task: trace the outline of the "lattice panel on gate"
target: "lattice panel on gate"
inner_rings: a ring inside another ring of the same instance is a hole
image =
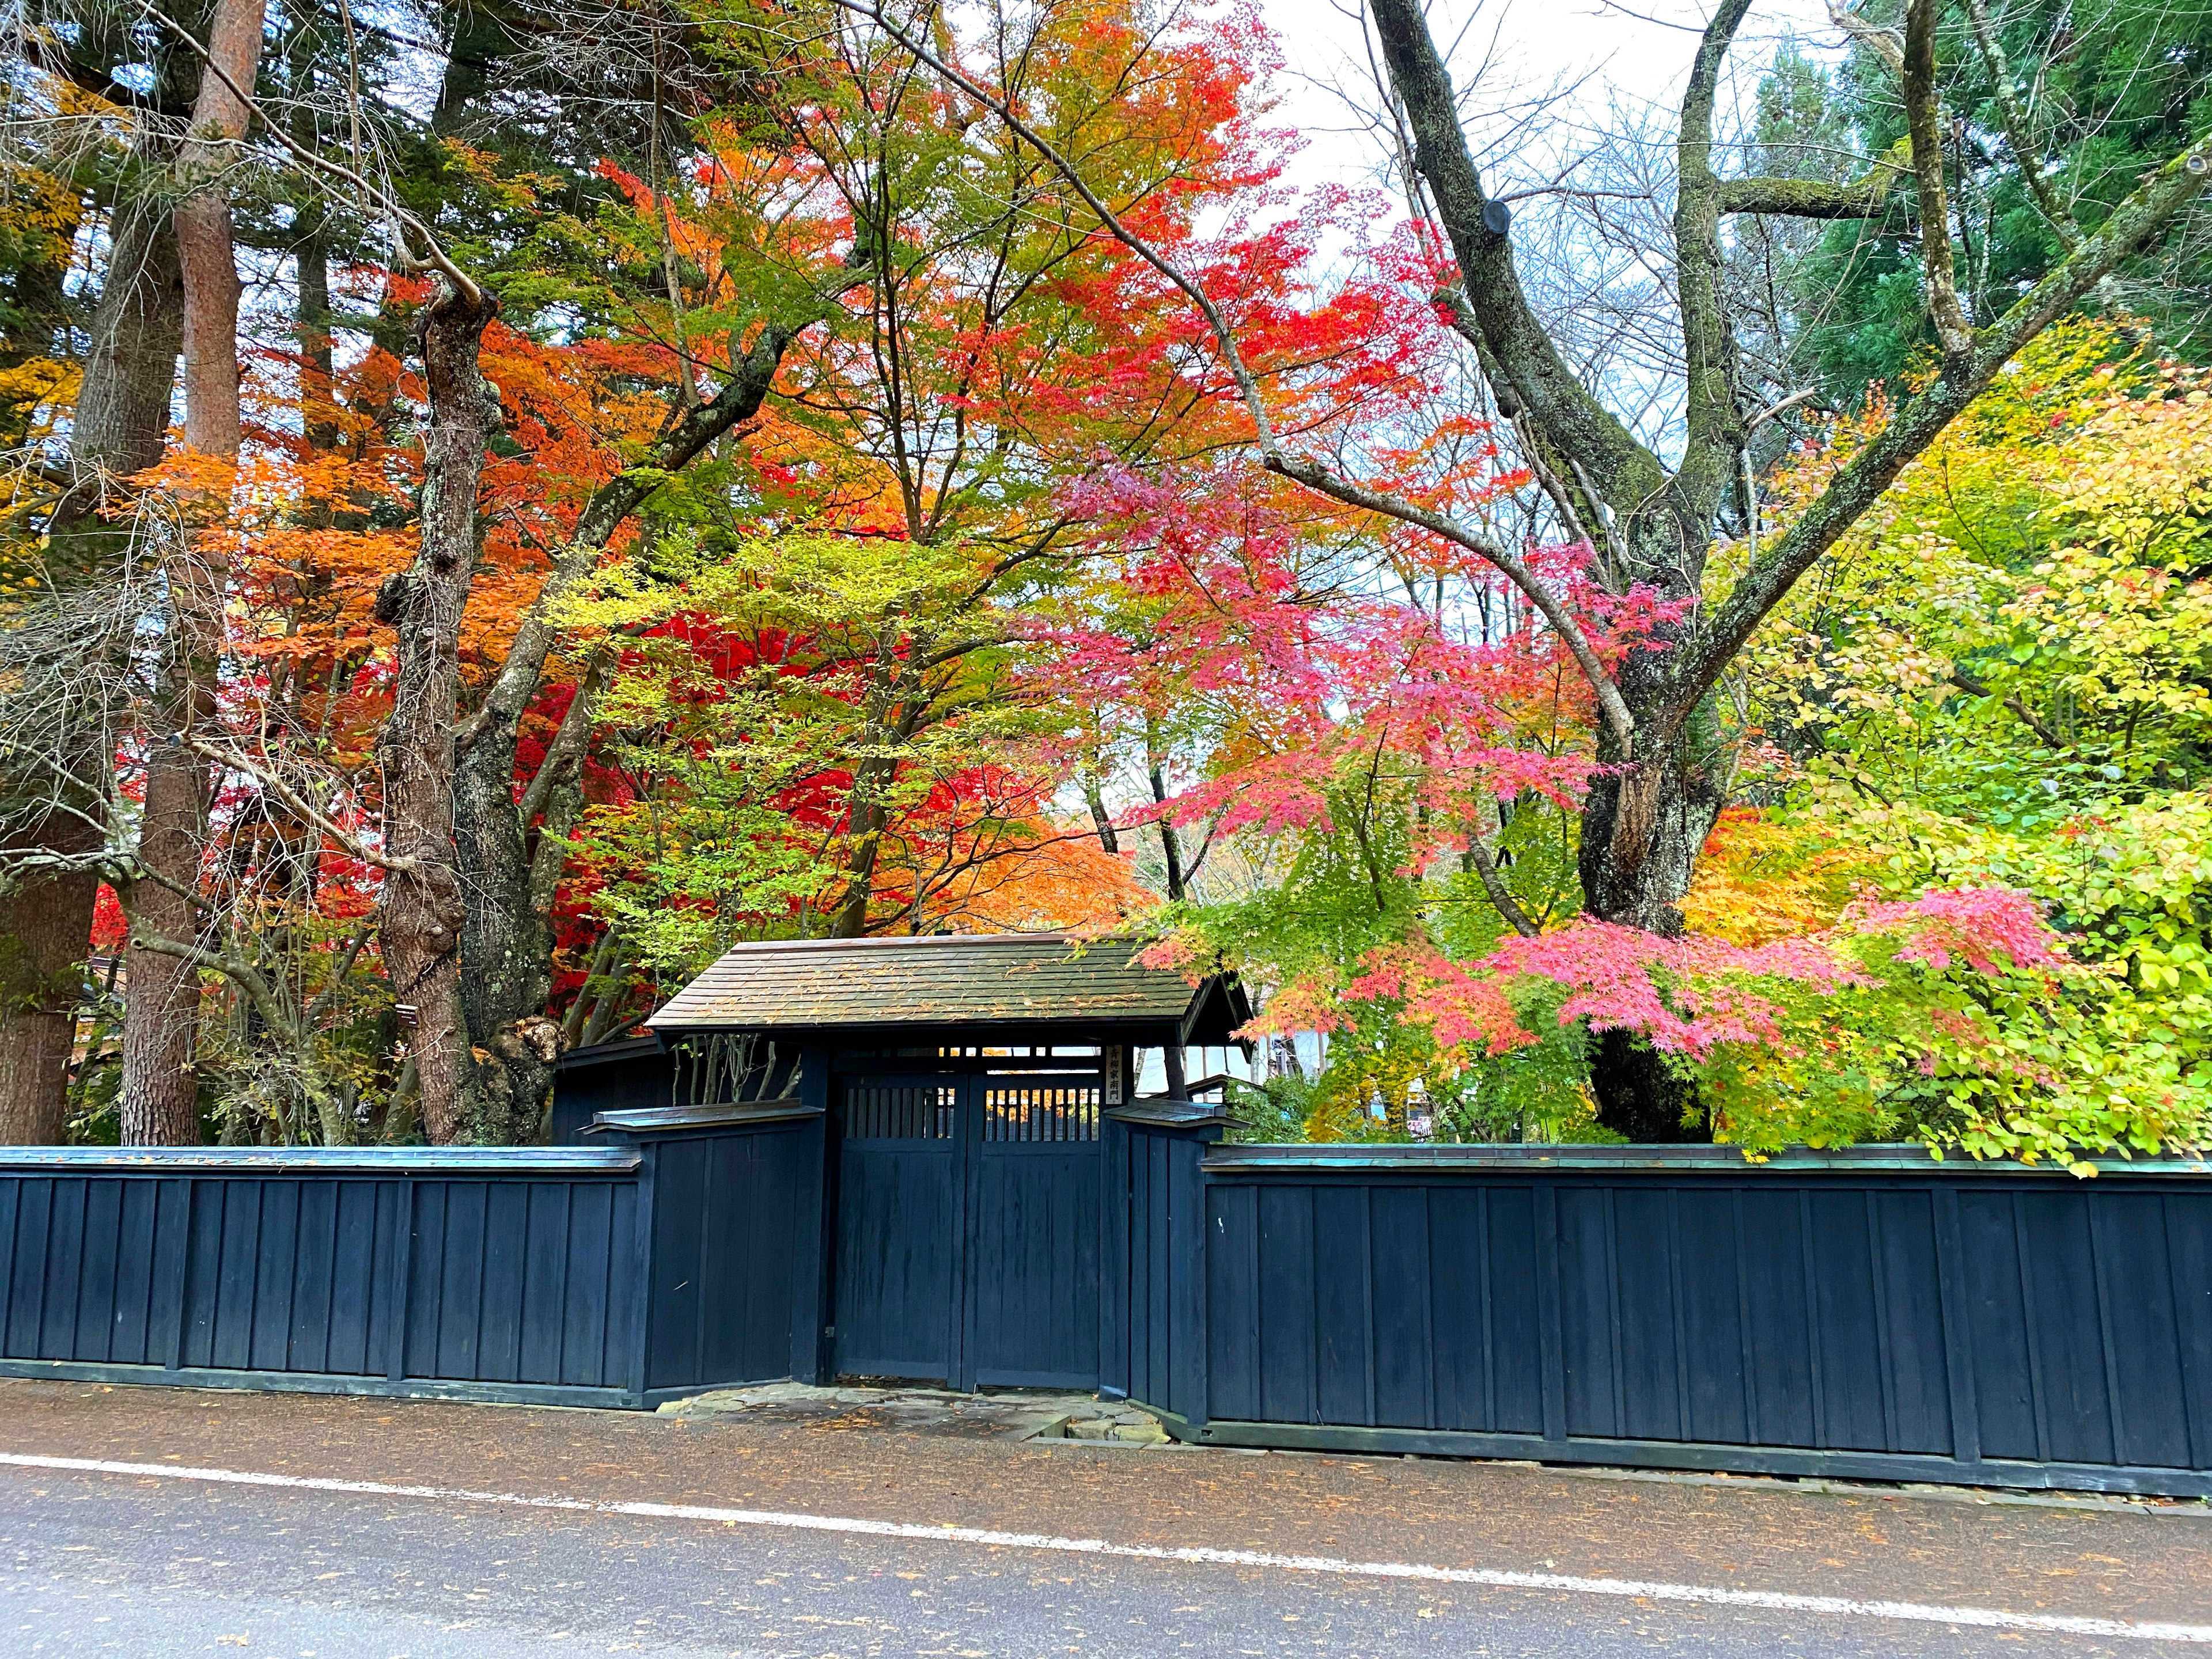
[[[1097,1080],[1077,1081],[1071,1079],[1023,1081],[1001,1077],[991,1079],[985,1088],[981,1138],[988,1142],[1080,1142],[1098,1140],[1103,1091]]]
[[[857,1079],[848,1081],[844,1091],[842,1133],[848,1139],[951,1139],[956,1134],[959,1091],[956,1084],[901,1079],[891,1083]]]

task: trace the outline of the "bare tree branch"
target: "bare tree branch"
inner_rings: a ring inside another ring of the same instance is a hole
[[[1946,358],[1962,359],[1973,351],[1974,336],[1960,307],[1955,287],[1936,76],[1935,33],[1937,0],[1911,0],[1907,10],[1902,82],[1918,197],[1923,272],[1930,317]]]
[[[1990,70],[1996,104],[2009,146],[2027,185],[2046,220],[2069,251],[2079,246],[2082,237],[2080,228],[2041,171],[2030,124],[2013,84],[2011,66],[1991,21],[1985,0],[1967,0],[1969,15],[1976,39]]]

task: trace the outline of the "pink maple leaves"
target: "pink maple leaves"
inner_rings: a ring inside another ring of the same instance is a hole
[[[1878,939],[1899,940],[1888,955],[1942,972],[1959,960],[1980,975],[2039,974],[2064,962],[2033,897],[2006,889],[1969,889],[1934,892],[1910,901],[1858,905],[1837,928],[1749,947],[1695,933],[1675,939],[1585,917],[1533,938],[1509,937],[1481,957],[1455,962],[1423,940],[1371,950],[1341,986],[1297,980],[1279,991],[1249,1029],[1254,1036],[1341,1029],[1350,1024],[1349,1004],[1392,1002],[1403,1019],[1429,1027],[1439,1046],[1499,1055],[1538,1041],[1522,1017],[1528,1000],[1555,1005],[1557,1023],[1635,1032],[1660,1051],[1701,1063],[1726,1045],[1795,1051],[1793,1002],[1881,984],[1863,946]],[[1177,959],[1172,946],[1158,954],[1163,964]]]

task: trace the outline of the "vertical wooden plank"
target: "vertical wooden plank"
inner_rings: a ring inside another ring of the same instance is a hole
[[[613,1204],[616,1184],[604,1180],[573,1183],[566,1188],[565,1295],[559,1381],[572,1385],[599,1386],[607,1376],[607,1322],[614,1231]]]
[[[387,1243],[389,1310],[386,1316],[386,1368],[388,1379],[397,1382],[408,1376],[412,1339],[416,1235],[418,1224],[416,1183],[411,1180],[381,1185],[380,1191],[380,1204],[389,1200],[392,1228]]]
[[[330,1372],[339,1182],[331,1177],[317,1176],[296,1183],[298,1210],[292,1261],[290,1303],[284,1352],[284,1369],[313,1373]]]
[[[1612,1346],[1613,1418],[1621,1433],[1632,1438],[1664,1440],[1681,1438],[1686,1413],[1680,1395],[1682,1374],[1671,1188],[1631,1176],[1607,1188],[1603,1212]]]
[[[1268,1421],[1309,1424],[1321,1421],[1316,1376],[1319,1350],[1315,1267],[1313,1188],[1269,1183],[1258,1187],[1258,1287],[1261,1414]]]
[[[791,1350],[790,1375],[798,1380],[826,1382],[830,1379],[832,1329],[836,1321],[834,1255],[836,1196],[833,1188],[838,1168],[836,1132],[831,1111],[832,1092],[829,1051],[817,1046],[804,1048],[799,1058],[799,1097],[819,1114],[801,1133],[797,1143],[799,1163],[793,1186],[792,1297],[788,1328]]]
[[[1475,1311],[1474,1328],[1480,1338],[1481,1425],[1494,1431],[1504,1419],[1498,1384],[1499,1298],[1495,1293],[1496,1281],[1491,1237],[1497,1188],[1486,1182],[1476,1188],[1474,1253],[1477,1297],[1469,1306]],[[1529,1420],[1540,1431],[1540,1382],[1530,1390],[1529,1400],[1539,1402]],[[1534,1259],[1533,1221],[1522,1233]],[[1524,1292],[1531,1292],[1534,1276],[1533,1267],[1522,1281]],[[1532,1358],[1540,1345],[1532,1339],[1526,1346]],[[1431,1190],[1432,1230],[1437,1195]]]
[[[476,1376],[481,1380],[512,1382],[519,1378],[525,1304],[528,1182],[511,1176],[487,1184]]]
[[[1901,1355],[1894,1340],[1889,1306],[1880,1194],[1870,1187],[1864,1193],[1867,1277],[1872,1299],[1872,1323],[1875,1360],[1872,1376],[1880,1405],[1881,1449],[1899,1450],[1901,1440],[1895,1379],[1901,1366],[1909,1363],[1909,1356]]]
[[[981,1231],[978,1201],[982,1147],[984,1079],[971,1074],[958,1079],[957,1134],[951,1220],[953,1305],[951,1387],[969,1391],[975,1388],[979,1345]]]
[[[2212,1193],[2194,1188],[2187,1189],[2169,1188],[2160,1195],[2160,1209],[2170,1267],[2167,1289],[2179,1340],[2178,1363],[2183,1379],[2182,1399],[2191,1449],[2185,1468],[2212,1470]]]
[[[1872,1195],[1877,1277],[1881,1284],[1881,1343],[1889,1363],[1884,1367],[1893,1450],[1946,1456],[1953,1452],[1952,1407],[1946,1359],[1940,1267],[1932,1184],[1919,1182],[1908,1189],[1877,1189]]]
[[[1149,1399],[1166,1406],[1173,1401],[1171,1299],[1176,1246],[1171,1210],[1171,1161],[1175,1149],[1171,1136],[1154,1131],[1146,1136],[1151,1227],[1146,1284],[1148,1335]]]
[[[439,1182],[443,1207],[443,1226],[435,1279],[435,1320],[431,1328],[431,1352],[435,1356],[434,1376],[459,1380],[479,1379],[489,1219],[489,1182],[478,1180],[449,1180]]]
[[[1809,1185],[1799,1191],[1797,1206],[1803,1306],[1808,1310],[1806,1352],[1808,1368],[1807,1398],[1812,1414],[1811,1445],[1818,1447],[1830,1444],[1826,1394],[1825,1333],[1819,1295],[1819,1255],[1815,1242],[1812,1203],[1813,1191]]]
[[[18,1354],[11,1336],[17,1277],[23,1254],[17,1240],[20,1199],[27,1182],[21,1177],[0,1178],[0,1357],[13,1357]]]
[[[115,1319],[124,1181],[112,1177],[86,1180],[81,1280],[76,1308],[76,1328],[70,1344],[70,1357],[82,1361],[105,1363],[112,1358],[112,1328]]]
[[[1310,1187],[1313,1218],[1308,1269],[1314,1288],[1316,1352],[1314,1361],[1315,1410],[1319,1421],[1370,1425],[1374,1422],[1371,1361],[1373,1321],[1369,1297],[1373,1273],[1369,1206],[1370,1182],[1329,1183]]]
[[[46,1290],[37,1355],[46,1359],[72,1358],[76,1336],[76,1317],[82,1267],[86,1180],[75,1175],[55,1179],[48,1220]]]
[[[2190,1404],[2191,1385],[2185,1355],[2185,1337],[2176,1322],[2176,1266],[2169,1249],[2165,1199],[2159,1192],[2107,1188],[2087,1195],[2094,1223],[2106,1335],[2107,1386],[2113,1405],[2115,1455],[2124,1466],[2188,1468],[2192,1454]]]
[[[1533,1189],[1536,1255],[1537,1323],[1541,1380],[1542,1432],[1547,1440],[1563,1441],[1569,1436],[1569,1395],[1567,1371],[1567,1322],[1563,1278],[1565,1268],[1557,1182],[1541,1178]]]
[[[748,1165],[754,1200],[745,1207],[750,1231],[732,1231],[733,1256],[727,1267],[731,1284],[745,1286],[747,1323],[735,1376],[747,1382],[790,1375],[795,1340],[806,1334],[805,1324],[794,1329],[793,1315],[805,1313],[813,1304],[813,1286],[797,1282],[808,1273],[804,1242],[818,1200],[818,1151],[822,1126],[818,1121],[802,1121],[767,1137],[757,1137],[750,1147]],[[745,1263],[757,1260],[775,1264],[773,1275],[754,1284]],[[810,1184],[817,1196],[812,1203],[805,1197]]]
[[[161,1182],[152,1176],[137,1176],[120,1181],[113,1319],[108,1358],[113,1362],[139,1364],[160,1362],[150,1343],[155,1318],[152,1299],[158,1255],[156,1224]]]
[[[277,1371],[288,1370],[288,1352],[292,1332],[292,1310],[298,1266],[298,1224],[302,1182],[296,1178],[264,1178],[253,1180],[261,1217],[254,1261],[247,1350],[249,1368]]]
[[[645,1384],[649,1389],[685,1386],[699,1382],[700,1276],[708,1171],[697,1142],[659,1142],[651,1149],[656,1164],[652,1272],[647,1282],[653,1335]]]
[[[47,1288],[53,1182],[48,1177],[30,1177],[15,1183],[18,1194],[5,1353],[11,1358],[40,1358],[41,1332]]]
[[[1491,1430],[1495,1426],[1495,1398],[1488,1366],[1489,1328],[1485,1231],[1486,1186],[1440,1180],[1424,1188],[1431,1261],[1428,1271],[1431,1389],[1436,1427],[1460,1431]]]
[[[1742,1395],[1742,1409],[1747,1441],[1753,1445],[1763,1443],[1764,1432],[1759,1410],[1759,1370],[1752,1316],[1750,1252],[1746,1224],[1744,1188],[1739,1186],[1729,1192],[1729,1218],[1733,1234],[1735,1276]]]
[[[573,1184],[564,1181],[532,1181],[520,1184],[525,1208],[517,1373],[520,1382],[551,1384],[561,1381],[561,1346],[567,1301],[564,1267],[567,1243],[566,1200]]]
[[[703,1149],[709,1169],[702,1219],[702,1254],[700,1267],[701,1294],[697,1337],[701,1382],[739,1380],[752,1316],[743,1280],[731,1270],[735,1258],[744,1253],[738,1218],[759,1207],[756,1161],[763,1143],[773,1144],[776,1138],[771,1130],[743,1134],[726,1133],[710,1138]],[[772,1277],[780,1296],[787,1300],[783,1261],[775,1254],[755,1255],[752,1272],[764,1280]]]
[[[1215,1183],[1207,1193],[1212,1219],[1208,1231],[1208,1416],[1232,1420],[1255,1420],[1261,1417],[1260,1388],[1257,1191],[1253,1186]]]
[[[1815,1306],[1820,1326],[1821,1385],[1818,1395],[1825,1418],[1823,1444],[1832,1449],[1876,1450],[1887,1448],[1891,1438],[1886,1385],[1887,1358],[1879,1342],[1883,1324],[1876,1305],[1876,1247],[1870,1232],[1868,1194],[1861,1188],[1824,1187],[1812,1191],[1811,1211],[1816,1245]]]
[[[1820,1443],[1814,1395],[1817,1382],[1818,1317],[1805,1256],[1808,1225],[1803,1204],[1806,1188],[1801,1181],[1759,1181],[1739,1190],[1743,1241],[1741,1271],[1747,1383],[1753,1392],[1760,1443],[1779,1446],[1813,1447]]]
[[[1612,1188],[1574,1182],[1562,1178],[1548,1182],[1557,1218],[1555,1235],[1563,1358],[1564,1433],[1577,1437],[1618,1437],[1628,1431],[1620,1417],[1619,1346],[1610,1219]]]
[[[2058,1462],[2098,1463],[2112,1462],[2115,1451],[2087,1212],[2089,1197],[2085,1192],[2039,1188],[2021,1193],[2017,1200],[2023,1231],[2023,1260],[2033,1263],[2033,1291],[2023,1301],[2034,1355],[2039,1416],[2046,1434],[2042,1455]]]
[[[27,1182],[18,1176],[0,1177],[0,1357],[14,1357],[16,1353],[10,1335],[15,1293],[15,1283],[21,1255],[17,1238],[20,1198]]]
[[[1675,1255],[1672,1278],[1677,1322],[1677,1384],[1683,1404],[1681,1433],[1691,1442],[1741,1443],[1749,1437],[1747,1404],[1750,1390],[1744,1369],[1749,1344],[1742,1329],[1742,1280],[1738,1240],[1738,1188],[1702,1186],[1671,1188],[1669,1223]]]
[[[1130,1387],[1127,1331],[1130,1291],[1130,1247],[1131,1195],[1128,1167],[1128,1131],[1124,1122],[1104,1117],[1100,1123],[1099,1188],[1100,1194],[1100,1286],[1098,1334],[1101,1398],[1127,1398]],[[1127,1098],[1126,1091],[1110,1091],[1109,1098]]]
[[[224,1369],[251,1368],[257,1274],[260,1259],[261,1183],[248,1177],[223,1181],[222,1226],[216,1268],[214,1315],[209,1364]]]
[[[2106,1270],[2112,1253],[2105,1219],[2112,1208],[2109,1197],[2101,1193],[2087,1198],[2083,1206],[2087,1229],[2091,1297],[2094,1304],[2105,1373],[2105,1394],[2112,1458],[2118,1464],[2136,1461],[2128,1455],[2128,1425],[2123,1413],[2120,1357],[2116,1343],[2112,1293]],[[2130,1321],[2132,1337],[2127,1357],[2128,1370],[2137,1374],[2156,1365],[2162,1356],[2142,1339],[2148,1334],[2142,1321]],[[2139,1261],[2135,1265],[2139,1271],[2148,1265]]]
[[[1368,1275],[1372,1324],[1367,1346],[1374,1420],[1381,1425],[1422,1429],[1435,1427],[1436,1356],[1430,1321],[1436,1257],[1430,1231],[1430,1188],[1425,1185],[1380,1187],[1371,1190]]]
[[[473,1267],[475,1245],[454,1215],[457,1182],[436,1176],[415,1182],[406,1343],[410,1376],[441,1379],[453,1375],[445,1347],[445,1333],[452,1317],[447,1311],[449,1279],[465,1264]]]
[[[165,1360],[167,1370],[175,1370],[185,1363],[186,1345],[192,1328],[196,1240],[198,1234],[202,1182],[188,1176],[174,1182],[165,1182],[165,1218],[175,1230],[165,1252],[161,1277],[170,1293],[164,1297],[157,1289],[158,1303],[165,1307]],[[173,1255],[173,1267],[167,1260]]]
[[[642,1370],[636,1368],[638,1334],[644,1315],[646,1297],[638,1232],[640,1200],[639,1183],[635,1179],[610,1183],[603,1304],[605,1310],[602,1351],[599,1362],[602,1386],[641,1389]]]
[[[618,1309],[627,1313],[629,1348],[618,1375],[621,1383],[641,1405],[647,1388],[658,1299],[653,1293],[657,1267],[655,1255],[661,1148],[650,1143],[641,1146],[631,1231],[634,1241],[626,1271],[611,1285],[611,1311]]]
[[[361,1376],[370,1373],[374,1365],[371,1331],[374,1299],[379,1271],[376,1220],[378,1197],[376,1183],[358,1180],[333,1180],[328,1183],[330,1215],[327,1250],[329,1324],[323,1344],[322,1370],[334,1374]]]
[[[1943,1357],[1951,1419],[1952,1456],[1964,1465],[1978,1465],[1982,1458],[1975,1363],[1957,1188],[1945,1182],[1935,1188],[1935,1238],[1944,1346]]]
[[[1175,1274],[1172,1291],[1175,1316],[1171,1354],[1175,1405],[1194,1426],[1207,1421],[1206,1182],[1202,1169],[1204,1141],[1194,1135],[1177,1137],[1171,1166],[1170,1218],[1175,1232],[1170,1263]]]
[[[152,1242],[148,1275],[145,1363],[173,1370],[180,1363],[187,1291],[185,1281],[190,1263],[191,1213],[195,1182],[186,1177],[149,1180],[146,1184],[153,1200]]]

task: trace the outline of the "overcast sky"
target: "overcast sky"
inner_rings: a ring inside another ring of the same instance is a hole
[[[1436,0],[1431,13],[1440,41],[1462,30],[1451,67],[1463,93],[1485,64],[1484,92],[1496,91],[1498,101],[1558,82],[1576,88],[1571,104],[1584,118],[1595,120],[1620,101],[1677,105],[1708,8],[1692,0]],[[1357,82],[1368,74],[1357,0],[1260,0],[1265,15],[1282,40],[1289,64],[1279,119],[1305,132],[1308,146],[1294,173],[1298,180],[1354,182],[1372,174],[1372,146],[1352,135],[1345,105],[1325,88],[1331,82]],[[1763,0],[1740,29],[1731,64],[1739,75],[1756,76],[1784,34],[1793,33],[1810,48],[1836,47],[1842,41],[1820,0]]]

